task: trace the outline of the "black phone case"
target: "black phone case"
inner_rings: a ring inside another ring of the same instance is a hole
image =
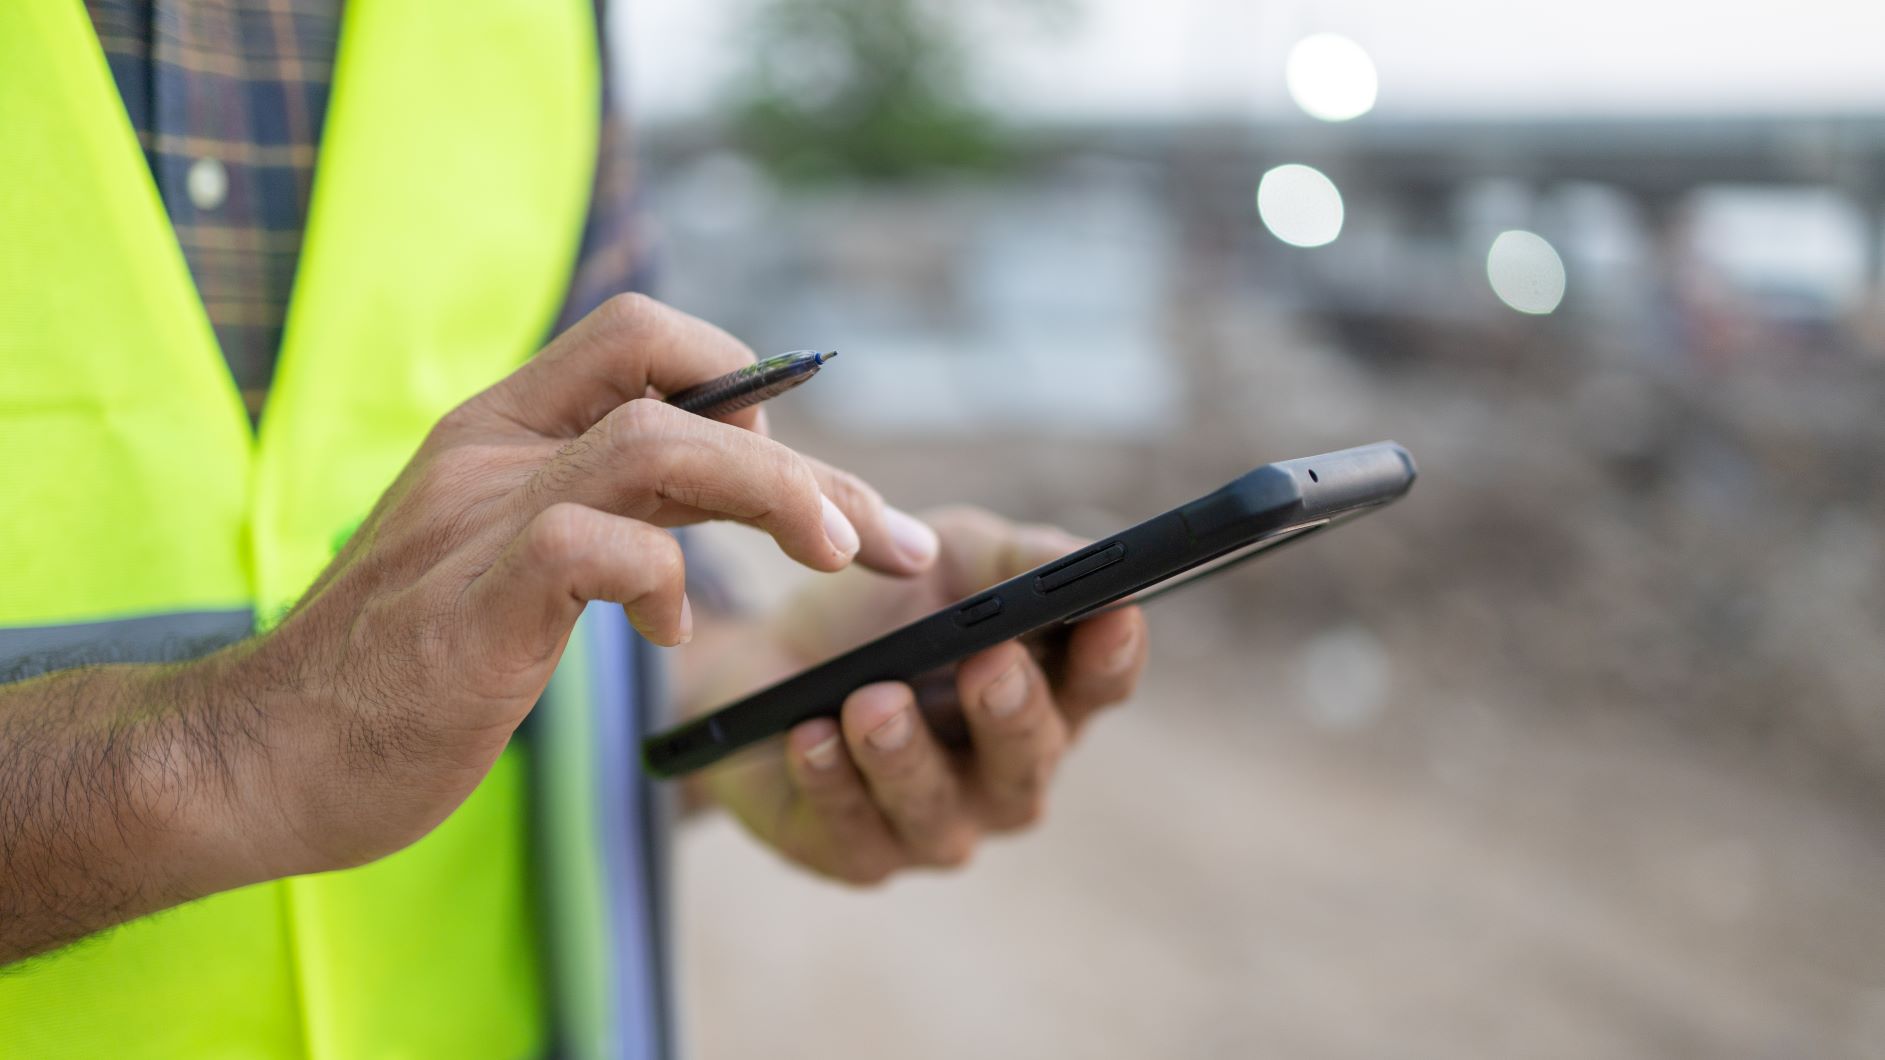
[[[1386,442],[1259,467],[1207,495],[972,596],[707,715],[645,738],[642,744],[644,767],[657,779],[694,771],[817,716],[836,716],[845,697],[861,686],[884,680],[909,680],[986,648],[1076,618],[1254,543],[1392,501],[1408,491],[1417,473],[1412,458],[1399,444]]]

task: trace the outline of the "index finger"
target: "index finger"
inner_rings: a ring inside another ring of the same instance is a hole
[[[754,363],[752,350],[722,329],[640,294],[615,295],[559,336],[530,361],[472,402],[547,437],[573,438],[585,433],[615,407],[649,394],[650,387],[665,395]],[[759,429],[757,407],[722,417],[722,421],[748,429]]]

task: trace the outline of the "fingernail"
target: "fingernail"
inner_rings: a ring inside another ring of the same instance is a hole
[[[867,740],[876,749],[885,753],[895,752],[908,744],[913,733],[913,723],[910,711],[904,708],[868,734]]]
[[[694,629],[693,616],[690,599],[684,594],[680,614],[677,644],[684,644],[691,641]]]
[[[1020,710],[1027,698],[1027,681],[1021,665],[1018,661],[993,682],[983,693],[983,704],[991,715],[998,718],[1008,717]]]
[[[896,549],[907,560],[918,567],[927,567],[939,552],[939,540],[935,531],[924,522],[894,507],[885,506],[885,522]]]
[[[860,539],[853,525],[844,514],[828,497],[821,496],[824,529],[829,541],[835,549],[847,558],[855,555],[860,546]]]
[[[1133,663],[1136,653],[1137,631],[1129,632],[1123,641],[1108,652],[1101,660],[1100,666],[1105,675],[1117,675],[1127,670]]]
[[[805,757],[811,767],[818,770],[828,770],[838,763],[840,737],[835,733],[806,750]]]

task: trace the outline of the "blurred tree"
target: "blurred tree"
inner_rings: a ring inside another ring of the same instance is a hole
[[[806,182],[853,177],[874,180],[907,179],[944,171],[996,169],[1012,159],[1012,148],[993,113],[972,96],[968,23],[987,4],[941,0],[755,0],[747,31],[749,55],[732,87],[730,113],[736,142],[784,180]],[[1078,0],[1011,0],[999,5],[1001,15],[1019,10],[1049,16],[1069,14]]]

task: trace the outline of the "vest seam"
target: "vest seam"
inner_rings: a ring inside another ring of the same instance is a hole
[[[281,910],[281,929],[284,935],[284,946],[288,968],[288,981],[298,1055],[311,1060],[315,1056],[307,1010],[307,996],[302,967],[302,955],[298,944],[300,932],[296,931],[292,879],[284,879],[273,882],[278,892],[278,903]]]

